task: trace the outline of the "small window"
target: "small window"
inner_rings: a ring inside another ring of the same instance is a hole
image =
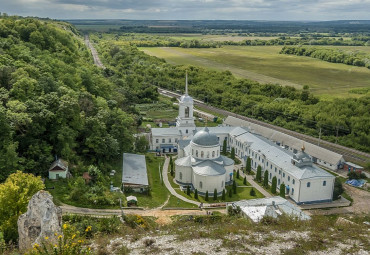
[[[194,155],[194,150],[192,148],[192,155]]]
[[[210,152],[208,150],[207,154],[207,158],[210,158]]]
[[[224,181],[222,181],[221,186],[222,187],[224,187]]]
[[[204,152],[202,151],[201,151],[201,158],[205,157],[204,156]]]
[[[307,182],[307,186],[309,189],[310,185],[310,182]]]
[[[163,137],[162,142],[163,143],[165,143],[165,139]]]
[[[326,186],[326,181],[323,181],[323,186]]]
[[[259,162],[261,160],[259,155],[258,159],[259,157]]]
[[[285,177],[285,173],[283,173],[283,177]]]
[[[279,175],[281,175],[281,170],[279,170]]]
[[[270,179],[272,179],[272,173],[270,173]]]
[[[181,172],[179,173],[180,179],[181,181],[182,179],[182,173]]]
[[[288,176],[288,181],[290,181],[290,176]]]
[[[188,134],[188,129],[186,129],[186,134]]]
[[[196,157],[198,157],[198,150],[196,150]]]
[[[262,159],[262,163],[264,163],[264,159]]]
[[[272,169],[272,163],[270,166],[270,169]]]
[[[293,178],[292,183],[295,184],[295,179],[294,180]]]
[[[269,164],[267,161],[266,163],[267,167]]]
[[[277,172],[277,168],[275,166],[275,172]]]
[[[278,185],[280,185],[280,179],[278,179]]]
[[[199,186],[202,190],[203,185],[201,181],[200,181]]]
[[[215,156],[215,151],[212,151],[212,158],[216,157]]]
[[[294,195],[294,188],[292,188],[291,191],[291,195]]]
[[[169,138],[169,143],[171,143],[171,138]]]
[[[178,139],[176,137],[175,140],[176,144],[178,141]]]
[[[159,139],[156,139],[156,143],[159,143]]]

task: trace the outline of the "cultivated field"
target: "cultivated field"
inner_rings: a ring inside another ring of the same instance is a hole
[[[282,46],[225,46],[221,48],[191,49],[181,48],[168,48],[164,47],[156,48],[141,48],[145,53],[155,56],[166,59],[169,63],[201,66],[218,70],[228,70],[238,77],[248,78],[263,83],[276,83],[301,88],[305,85],[309,85],[313,93],[324,97],[341,96],[359,96],[348,91],[357,88],[370,87],[370,70],[363,67],[358,67],[342,64],[330,63],[313,58],[279,54]],[[370,51],[370,47],[338,47],[350,50]],[[334,46],[323,46],[326,47],[336,47]]]

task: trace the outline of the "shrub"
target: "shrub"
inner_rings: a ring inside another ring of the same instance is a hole
[[[214,189],[214,193],[213,200],[216,201],[217,199],[217,189]]]
[[[351,181],[351,179],[357,179],[355,180],[362,179],[366,179],[366,175],[363,173],[358,172],[354,171],[350,171],[347,175]]]
[[[268,187],[268,171],[266,170],[265,169],[263,183],[264,187]]]
[[[251,172],[251,159],[249,156],[247,159],[246,167],[246,171],[249,175]]]
[[[195,189],[194,198],[197,199],[198,199],[198,193],[197,189]]]
[[[239,179],[240,179],[239,168],[236,173],[236,178]]]
[[[232,147],[231,152],[231,159],[235,160],[235,149],[236,148]]]
[[[232,186],[234,194],[238,193],[237,192],[237,188],[236,181],[233,181],[233,186]]]
[[[247,185],[247,181],[246,177],[244,177],[243,182],[244,185]]]
[[[274,194],[276,194],[277,183],[277,179],[275,175],[272,180],[271,188],[271,192]]]
[[[232,195],[232,189],[231,187],[228,191],[229,196],[231,199]]]
[[[262,169],[260,165],[258,165],[257,170],[256,176],[256,180],[259,182],[261,182],[262,176]]]
[[[186,193],[189,197],[191,193],[190,191],[190,187],[188,184],[187,188]]]
[[[333,196],[333,200],[335,200],[339,199],[340,196],[344,191],[341,181],[340,182],[339,178],[335,178],[334,187]]]
[[[222,154],[225,155],[226,155],[227,147],[227,140],[224,140],[223,143]]]
[[[228,206],[227,211],[228,211],[228,215],[232,216],[236,216],[240,214],[241,213],[241,209],[238,205],[235,209],[233,206]]]
[[[207,192],[206,190],[205,201],[208,201],[209,200],[208,195],[208,191]]]
[[[253,187],[252,188],[250,191],[250,196],[256,196],[256,193]]]
[[[222,200],[224,201],[226,198],[225,189],[223,189],[222,194]]]
[[[283,182],[280,186],[280,196],[284,198],[285,198],[285,185]]]

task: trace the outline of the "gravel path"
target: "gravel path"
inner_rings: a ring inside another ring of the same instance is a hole
[[[89,47],[90,50],[92,54],[94,60],[94,64],[101,68],[105,68],[100,59],[98,54],[96,50],[93,46],[89,39],[89,36],[87,35],[85,35],[85,43],[87,47]]]

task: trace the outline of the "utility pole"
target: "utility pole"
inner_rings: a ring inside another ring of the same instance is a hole
[[[319,137],[318,146],[320,145],[321,133],[322,128],[320,127],[319,133]]]

